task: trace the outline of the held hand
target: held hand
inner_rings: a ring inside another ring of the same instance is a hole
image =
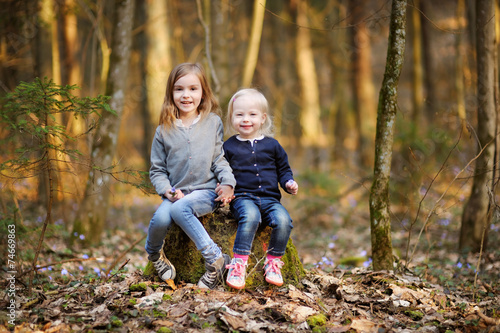
[[[178,189],[175,189],[175,187],[172,187],[170,190],[165,193],[165,196],[169,201],[174,202],[184,197],[184,195],[182,191]]]
[[[226,185],[222,185],[218,184],[215,190],[215,191],[218,196],[215,200],[216,201],[220,201],[221,203],[221,207],[223,207],[227,204],[229,204],[234,197],[234,190],[232,186]]]
[[[298,184],[293,180],[291,180],[286,183],[286,188],[287,192],[293,195],[296,195],[298,191]]]

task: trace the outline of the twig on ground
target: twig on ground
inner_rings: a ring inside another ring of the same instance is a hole
[[[56,262],[52,262],[44,265],[37,265],[36,269],[31,268],[18,274],[18,278],[22,276],[35,270],[37,270],[51,266],[53,266],[70,262],[76,262],[93,261],[97,260],[98,261],[105,260],[102,258],[98,258],[94,257],[92,258],[86,258],[88,259],[80,258],[76,258],[64,260]]]
[[[105,283],[108,279],[108,275],[115,265],[116,266],[119,261],[130,251],[140,242],[147,236],[145,234],[143,237],[137,240],[127,249],[118,256],[112,263],[108,268],[105,273],[103,279]],[[120,268],[120,269],[125,265],[128,263],[128,259],[127,262],[123,265]]]
[[[489,317],[482,313],[480,309],[476,307],[475,311],[481,319],[483,319],[487,325],[493,325],[495,326],[500,325],[500,319],[498,318],[493,318]]]

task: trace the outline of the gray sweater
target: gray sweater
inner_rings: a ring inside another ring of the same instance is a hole
[[[161,125],[157,127],[151,149],[151,158],[150,179],[158,194],[162,196],[173,187],[187,194],[195,190],[204,189],[214,190],[217,184],[235,186],[236,182],[231,169],[225,158],[222,147],[223,141],[223,124],[218,115],[211,113],[204,118],[189,127],[180,127],[174,124],[171,128],[166,129]]]

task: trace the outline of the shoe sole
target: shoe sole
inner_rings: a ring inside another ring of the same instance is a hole
[[[238,286],[239,285],[234,285],[226,281],[226,284],[230,287],[234,289],[238,289],[239,290],[244,288],[245,286],[245,284]]]
[[[269,282],[267,283],[272,284],[278,286],[282,286],[283,284],[283,282],[281,282],[281,283],[270,280],[266,277],[266,282]]]

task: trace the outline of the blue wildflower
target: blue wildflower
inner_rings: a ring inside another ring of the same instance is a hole
[[[174,187],[173,186],[170,190],[170,194],[173,196],[176,196],[176,188]]]

